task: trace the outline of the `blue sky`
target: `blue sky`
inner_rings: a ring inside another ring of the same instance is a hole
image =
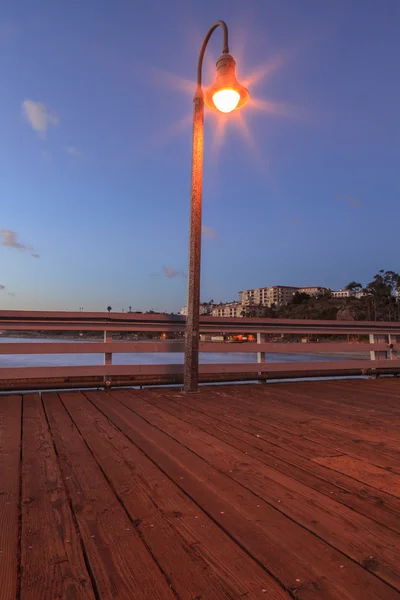
[[[247,83],[253,102],[237,115],[217,120],[214,114],[206,113],[203,209],[202,299],[235,300],[238,290],[267,285],[324,285],[337,289],[355,278],[366,284],[380,268],[399,270],[399,224],[400,82],[398,75],[400,8],[399,0],[337,0],[328,3],[317,0],[205,0],[201,3],[178,0],[143,2],[92,0],[57,3],[50,0],[3,0],[0,22],[0,199],[0,300],[0,309],[103,310],[109,303],[116,309],[175,311],[185,304],[190,190],[191,126],[192,98],[198,50],[207,31],[216,19],[224,19],[229,26],[231,52],[237,62],[238,77]],[[212,81],[212,65],[222,50],[221,32],[216,30],[210,43],[205,64],[205,84]]]

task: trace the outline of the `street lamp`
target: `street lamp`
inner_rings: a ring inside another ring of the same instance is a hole
[[[191,204],[189,255],[188,282],[188,293],[185,342],[184,383],[183,392],[198,392],[199,317],[200,307],[200,273],[201,249],[202,195],[203,148],[204,144],[204,102],[209,107],[224,113],[228,113],[240,108],[249,101],[249,91],[239,84],[235,75],[235,61],[229,53],[228,38],[228,31],[226,23],[220,20],[215,22],[206,35],[199,54],[197,74],[197,85],[194,97],[192,160]],[[202,71],[204,54],[211,35],[220,26],[223,31],[223,53],[216,63],[217,70],[215,82],[204,94],[202,88]]]

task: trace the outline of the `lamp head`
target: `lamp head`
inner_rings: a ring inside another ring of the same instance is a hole
[[[211,108],[216,109],[224,113],[228,113],[238,109],[247,104],[249,97],[249,93],[247,89],[240,85],[236,78],[235,69],[236,64],[232,56],[228,54],[223,54],[218,60],[216,64],[217,70],[217,76],[213,85],[205,91],[204,98],[206,105]]]

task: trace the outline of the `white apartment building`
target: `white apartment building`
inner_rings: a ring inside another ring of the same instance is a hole
[[[230,303],[220,304],[216,306],[212,309],[211,315],[214,317],[243,317],[242,313],[245,307],[239,302],[232,302]]]
[[[341,290],[331,292],[333,298],[346,298],[351,297],[355,295],[353,291],[345,289],[339,289]]]
[[[293,295],[297,292],[299,288],[295,287],[287,286],[273,286],[269,291],[268,298],[268,302],[267,306],[271,306],[274,305],[278,308],[282,306],[286,305],[292,301]]]
[[[300,293],[304,293],[309,295],[313,297],[323,295],[328,293],[329,292],[328,288],[317,286],[309,286],[305,287],[302,287],[297,290]]]
[[[364,291],[360,291],[356,292],[351,290],[344,289],[340,289],[340,290],[331,292],[333,298],[343,298],[354,297],[359,299],[365,296],[366,295]]]
[[[241,291],[239,293],[240,301],[243,306],[259,305],[265,307],[270,307],[274,305],[277,307],[284,305],[290,302],[295,292],[299,290],[299,288],[291,286],[273,286],[271,287],[266,287]]]
[[[243,306],[271,306],[274,304],[277,306],[281,306],[291,301],[294,293],[298,291],[297,287],[282,285],[275,285],[271,287],[266,287],[249,290],[244,290],[239,293],[240,301]]]
[[[253,304],[259,304],[261,303],[260,298],[260,293],[261,289],[251,289],[247,290],[241,291],[239,293],[240,303],[245,306],[247,306]],[[267,289],[269,288],[264,288]]]
[[[317,286],[307,286],[303,287],[287,286],[272,286],[245,290],[239,292],[240,301],[244,306],[257,305],[265,307],[270,307],[274,305],[278,307],[290,303],[294,294],[297,292],[305,293],[311,296],[317,296],[328,293],[328,288]]]

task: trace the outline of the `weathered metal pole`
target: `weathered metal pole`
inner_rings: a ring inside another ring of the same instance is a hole
[[[197,74],[197,86],[194,98],[192,158],[191,201],[190,228],[189,255],[187,312],[185,338],[184,382],[183,391],[189,393],[198,392],[199,336],[200,300],[201,254],[202,202],[203,151],[204,147],[204,97],[202,89],[202,69],[204,54],[209,40],[214,30],[220,26],[223,30],[223,53],[229,53],[228,42],[228,32],[226,24],[222,21],[217,21],[210,29],[206,36],[199,54]]]
[[[204,135],[204,101],[201,87],[196,93],[194,100],[194,109],[192,155],[191,207],[190,226],[189,259],[188,284],[188,293],[185,346],[184,383],[184,392],[196,392],[198,388],[199,338],[200,298],[201,252],[202,208],[202,182]]]

